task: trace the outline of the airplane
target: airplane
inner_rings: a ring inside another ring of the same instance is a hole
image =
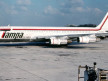
[[[0,26],[0,42],[39,42],[39,41],[43,42],[47,42],[51,45],[67,45],[75,41],[81,43],[85,43],[96,42],[101,40],[101,38],[103,38],[107,36],[108,36],[108,13],[107,13],[102,21],[98,26],[94,28],[90,27],[45,27],[25,26]]]

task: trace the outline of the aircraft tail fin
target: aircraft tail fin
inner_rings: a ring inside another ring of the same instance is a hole
[[[98,30],[104,31],[108,31],[108,11],[107,13],[100,24],[96,27],[100,29]]]

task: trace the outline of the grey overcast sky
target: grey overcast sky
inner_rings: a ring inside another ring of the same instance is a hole
[[[0,0],[0,25],[5,26],[9,24],[13,26],[64,26],[68,24],[73,24],[77,25],[82,24],[91,24],[89,23],[95,24],[99,24],[104,16],[108,10],[108,0]]]

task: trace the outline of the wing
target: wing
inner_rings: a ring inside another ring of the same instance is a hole
[[[104,37],[108,36],[108,33],[98,33],[94,34],[98,37],[100,36]]]
[[[66,36],[70,38],[75,38],[83,36],[88,36],[92,34],[71,34],[67,35],[58,35],[46,36],[40,36],[36,37],[38,36],[32,38],[34,38],[42,39],[42,38],[46,39],[50,39],[52,37],[66,37]]]
[[[92,34],[94,33],[90,34],[91,33],[87,34],[75,34],[61,35],[57,35],[47,36],[43,36],[33,37],[34,42],[36,40],[42,41],[46,41],[53,45],[59,45],[72,43],[74,41],[82,43],[87,43],[100,41],[100,39],[103,39],[102,36],[108,36],[108,33],[96,33]]]

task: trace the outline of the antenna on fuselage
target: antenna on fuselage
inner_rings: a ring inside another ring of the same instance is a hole
[[[10,24],[7,25],[10,26]]]
[[[10,29],[9,31],[13,29],[11,27],[9,23],[8,26]]]

